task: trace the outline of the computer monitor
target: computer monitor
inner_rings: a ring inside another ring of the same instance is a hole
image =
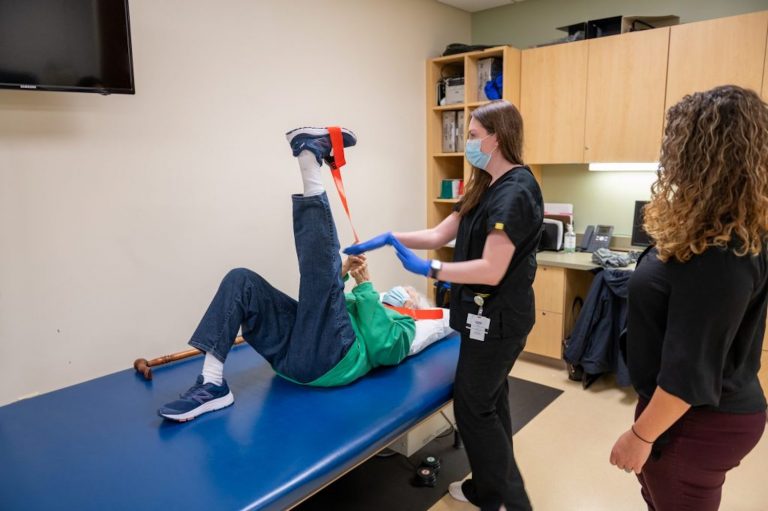
[[[631,238],[631,245],[635,246],[644,247],[649,246],[652,242],[651,240],[643,228],[643,208],[650,201],[635,201],[633,224]]]

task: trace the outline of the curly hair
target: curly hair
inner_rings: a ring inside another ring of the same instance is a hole
[[[673,258],[683,262],[713,246],[731,249],[736,255],[758,254],[763,250],[768,232],[768,107],[755,92],[737,86],[727,85],[686,96],[668,110],[667,121],[656,182],[651,187],[652,197],[644,212],[644,228],[655,242],[660,260],[665,261]]]

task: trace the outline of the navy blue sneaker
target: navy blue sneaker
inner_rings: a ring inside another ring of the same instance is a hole
[[[330,166],[333,162],[331,139],[328,130],[324,128],[303,127],[292,130],[286,133],[286,137],[291,147],[294,156],[298,156],[302,151],[307,150],[311,151],[315,156],[319,165],[326,161]],[[341,128],[343,147],[355,146],[357,139],[353,132],[345,128]]]
[[[230,406],[235,400],[225,380],[220,387],[212,383],[203,384],[203,376],[199,374],[196,384],[184,393],[180,395],[180,399],[167,404],[158,410],[158,414],[167,419],[182,422],[189,421],[202,414]]]

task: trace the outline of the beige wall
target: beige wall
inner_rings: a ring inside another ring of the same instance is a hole
[[[289,194],[300,190],[300,179],[283,134],[292,127],[339,123],[356,131],[361,142],[347,153],[346,186],[358,230],[365,238],[387,229],[415,229],[424,226],[425,124],[425,59],[438,55],[447,43],[470,39],[470,15],[430,0],[338,1],[227,0],[219,3],[199,0],[131,1],[137,95],[129,96],[0,91],[0,405],[32,392],[44,392],[128,367],[136,356],[154,356],[182,349],[226,270],[242,265],[254,269],[294,296],[298,283],[291,227]],[[372,254],[372,272],[379,287],[420,280],[402,270],[393,253]],[[353,240],[334,191],[331,197],[343,246]]]

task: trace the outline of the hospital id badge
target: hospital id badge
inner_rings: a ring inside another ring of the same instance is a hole
[[[467,316],[467,328],[470,328],[469,337],[473,340],[484,341],[490,324],[490,319],[481,315],[469,314]]]

